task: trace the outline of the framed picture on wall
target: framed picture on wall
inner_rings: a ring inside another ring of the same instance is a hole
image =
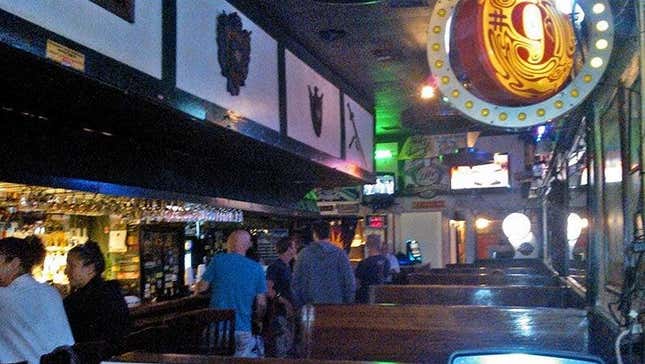
[[[110,12],[127,21],[131,23],[135,23],[135,0],[89,0],[102,7]]]

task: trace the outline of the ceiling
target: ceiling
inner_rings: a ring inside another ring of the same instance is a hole
[[[340,4],[336,1],[292,0],[255,0],[254,4],[259,12],[281,26],[283,31],[302,45],[373,104],[377,123],[376,127],[377,141],[393,140],[409,134],[438,134],[480,129],[485,134],[499,133],[500,129],[493,129],[482,124],[467,120],[442,103],[438,97],[428,100],[421,100],[419,96],[420,87],[430,74],[426,56],[427,29],[434,0],[393,0],[373,1],[367,4]],[[344,36],[333,40],[334,31],[344,32]]]

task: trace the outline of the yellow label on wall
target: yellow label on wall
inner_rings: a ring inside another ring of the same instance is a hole
[[[46,58],[50,59],[56,62],[75,69],[79,71],[84,72],[85,68],[85,56],[81,53],[58,43],[48,39],[46,46]]]

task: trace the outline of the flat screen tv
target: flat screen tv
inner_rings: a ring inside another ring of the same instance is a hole
[[[495,153],[492,163],[473,165],[453,166],[450,171],[450,185],[452,191],[480,189],[510,188],[510,179],[508,153]]]
[[[376,183],[363,185],[363,196],[382,195],[391,195],[395,193],[395,176],[392,174],[378,174],[376,177]]]

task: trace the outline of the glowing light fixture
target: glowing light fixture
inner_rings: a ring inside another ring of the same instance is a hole
[[[502,221],[502,229],[511,244],[516,248],[523,243],[531,240],[532,235],[531,232],[531,223],[529,218],[524,213],[511,213]]]
[[[435,95],[435,88],[429,85],[424,85],[421,90],[421,94],[420,95],[422,99],[430,99],[434,97]]]
[[[478,230],[482,230],[487,228],[490,224],[490,220],[489,220],[485,218],[477,218],[475,222],[475,225]]]
[[[577,213],[570,213],[567,219],[567,239],[571,246],[575,244],[581,233],[583,224],[582,219]],[[573,244],[572,243],[573,240]]]
[[[388,159],[392,157],[392,152],[389,150],[376,150],[375,153],[375,159]]]

